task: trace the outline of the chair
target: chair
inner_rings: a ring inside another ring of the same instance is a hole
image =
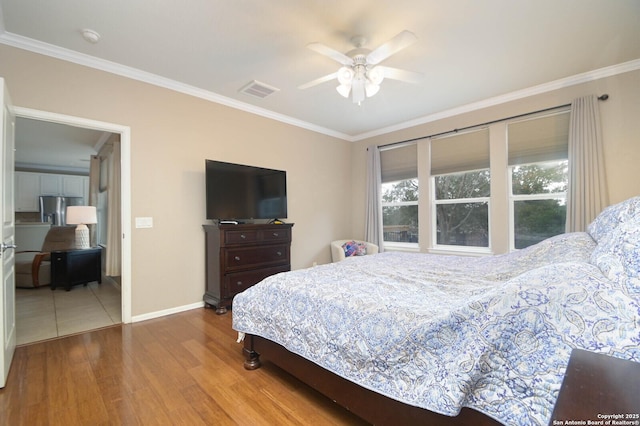
[[[346,259],[345,251],[343,247],[344,243],[353,242],[357,244],[361,244],[365,246],[367,255],[373,254],[377,254],[379,250],[378,246],[372,243],[367,242],[363,241],[353,240],[337,240],[330,243],[331,248],[332,262],[337,262]]]
[[[53,251],[71,250],[76,249],[75,238],[75,226],[54,226],[48,232],[45,238],[40,252],[31,250],[27,251],[20,251],[16,252],[16,261],[15,265],[16,279],[16,287],[21,288],[37,288],[41,286],[45,286],[51,284],[51,270],[50,253]],[[19,255],[25,253],[35,253],[34,258],[22,259]]]

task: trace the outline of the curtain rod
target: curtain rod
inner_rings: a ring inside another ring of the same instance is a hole
[[[401,141],[380,145],[378,145],[378,148],[382,148],[412,142],[423,139],[436,137],[480,127],[514,119],[554,110],[571,106],[571,103],[547,108],[527,113],[520,114],[479,124],[467,126],[426,136],[422,136]],[[603,94],[597,98],[598,100],[605,101],[609,98],[609,94]]]

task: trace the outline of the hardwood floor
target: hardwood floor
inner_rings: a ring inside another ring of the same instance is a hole
[[[241,345],[236,343],[237,333],[231,329],[231,313],[219,317],[212,309],[196,309],[182,313],[134,324],[121,325],[17,348],[6,387],[0,390],[0,425],[280,425],[362,425],[366,423],[278,368],[267,363],[257,371],[244,370]]]

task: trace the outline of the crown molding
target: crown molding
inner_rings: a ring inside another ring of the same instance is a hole
[[[451,117],[525,98],[584,83],[640,69],[640,58],[620,64],[602,68],[561,79],[494,97],[436,113],[394,125],[358,135],[352,139],[357,141],[389,133]]]
[[[594,70],[524,89],[432,114],[390,126],[352,136],[330,129],[246,103],[151,73],[56,46],[7,32],[2,32],[2,21],[0,18],[0,43],[10,46],[107,72],[213,102],[256,115],[350,142],[354,142],[424,124],[478,110],[580,84],[640,69],[640,59]]]
[[[13,47],[99,70],[153,85],[223,105],[246,112],[340,139],[350,141],[351,137],[343,133],[275,112],[230,98],[202,89],[151,73],[74,51],[7,32],[0,33],[0,43]]]

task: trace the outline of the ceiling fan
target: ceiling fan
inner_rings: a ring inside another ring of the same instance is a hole
[[[342,66],[338,71],[319,78],[298,87],[300,89],[306,89],[325,82],[337,79],[340,84],[336,89],[343,97],[348,98],[350,94],[354,103],[359,104],[367,97],[373,96],[379,91],[381,82],[385,78],[415,83],[421,79],[422,74],[415,72],[379,65],[383,61],[392,55],[409,46],[418,39],[412,32],[404,30],[382,45],[372,51],[363,47],[367,40],[361,36],[355,36],[350,40],[356,48],[344,54],[320,43],[311,43],[306,47],[339,62]]]

